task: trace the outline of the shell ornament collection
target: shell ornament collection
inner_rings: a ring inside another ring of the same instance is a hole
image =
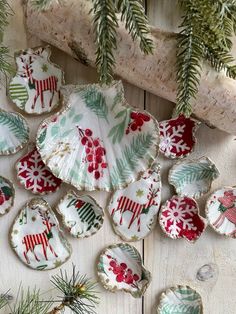
[[[24,114],[37,115],[52,112],[64,102],[63,109],[53,114],[40,124],[34,145],[28,147],[28,152],[17,161],[15,167],[18,182],[26,189],[39,196],[57,191],[65,181],[80,191],[91,191],[98,190],[112,192],[107,209],[114,232],[124,241],[129,242],[141,240],[153,230],[158,220],[162,230],[169,238],[176,239],[183,238],[190,242],[195,242],[205,230],[208,224],[218,233],[236,239],[236,187],[223,187],[212,194],[206,204],[206,218],[200,217],[197,199],[210,191],[212,181],[219,177],[219,172],[213,162],[207,158],[191,159],[186,158],[192,151],[196,143],[195,132],[200,123],[195,119],[181,115],[168,120],[159,122],[148,112],[131,108],[125,100],[123,86],[119,80],[108,86],[93,84],[81,86],[64,85],[64,76],[62,70],[50,61],[50,47],[40,47],[23,51],[16,54],[17,72],[10,82],[8,93],[11,100]],[[10,231],[10,245],[22,262],[35,270],[46,270],[58,267],[69,259],[72,249],[53,211],[43,198],[35,197],[27,202],[17,215]],[[144,266],[139,252],[131,245],[126,242],[108,246],[101,254],[97,266],[98,277],[102,285],[110,291],[122,290],[137,298],[143,296],[151,280],[151,274]],[[76,238],[88,237],[99,231],[104,222],[104,211],[94,198],[86,194],[78,195],[71,189],[59,201],[55,209],[62,218],[63,228]],[[14,154],[27,145],[29,138],[29,128],[22,114],[0,110],[0,155]],[[201,296],[189,286],[175,286],[163,293],[157,310],[158,314],[171,313],[203,313]],[[176,193],[161,206],[161,183],[160,166],[157,160],[158,152],[171,159],[181,159],[169,170],[169,183],[174,186]],[[0,175],[0,215],[6,214],[14,204],[14,185],[8,180]]]

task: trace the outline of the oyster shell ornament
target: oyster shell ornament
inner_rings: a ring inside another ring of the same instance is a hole
[[[20,183],[25,189],[30,191],[35,194],[40,194],[42,195],[55,192],[61,185],[62,181],[53,175],[49,169],[45,165],[41,158],[41,157],[36,147],[33,147],[33,149],[29,151],[26,155],[20,158],[16,163],[16,167],[17,177]]]
[[[160,143],[159,148],[160,152],[166,156],[166,157],[174,159],[178,158],[182,158],[188,155],[192,152],[196,142],[195,133],[197,129],[200,124],[200,122],[194,119],[185,117],[184,115],[177,116],[179,117],[168,120],[162,121],[159,123],[160,135]]]
[[[25,146],[29,140],[29,128],[26,121],[20,114],[11,112],[7,112],[3,110],[0,110],[0,155],[7,155],[14,154]]]
[[[215,231],[222,235],[228,236],[229,237],[236,238],[236,188],[230,187],[224,187],[214,192],[209,198],[206,204],[206,215],[210,225]]]
[[[133,297],[138,298],[142,297],[146,290],[151,280],[151,276],[150,272],[146,270],[142,264],[142,259],[138,251],[132,245],[121,243],[116,245],[112,245],[106,248],[99,258],[98,267],[98,275],[103,287],[113,292],[118,291],[124,291],[130,293]]]
[[[118,190],[112,195],[110,203],[108,207],[108,211],[111,217],[113,227],[116,233],[125,241],[136,241],[142,239],[150,233],[155,226],[160,205],[161,199],[161,189],[160,166],[159,164],[154,163],[142,176],[138,181],[130,184],[123,190]]]
[[[178,196],[174,196],[170,199],[164,204],[161,208],[159,216],[159,222],[162,229],[165,234],[169,237],[173,239],[184,238],[190,242],[194,242],[200,237],[202,233],[205,229],[207,225],[205,219],[199,215],[199,209],[197,204],[195,200],[186,196],[182,197]]]
[[[0,215],[4,215],[5,214],[11,209],[14,204],[15,191],[14,188],[13,184],[8,180],[5,178],[1,176],[0,177]]]
[[[146,170],[156,157],[158,152],[157,146],[159,135],[157,121],[147,112],[134,110],[129,107],[125,101],[123,87],[121,82],[116,82],[109,86],[91,85],[72,87],[67,87],[68,106],[62,111],[43,122],[39,128],[37,136],[37,145],[42,158],[46,165],[50,168],[54,175],[66,182],[71,184],[79,190],[103,190],[110,191],[123,188],[138,178],[142,172]]]
[[[56,217],[49,206],[46,201],[40,198],[35,198],[30,201],[21,209],[14,222],[11,228],[10,235],[10,243],[13,249],[23,263],[36,270],[48,270],[58,267],[68,260],[71,254],[71,248],[69,244],[62,234]]]
[[[73,190],[67,192],[65,196],[61,199],[57,207],[57,212],[61,215],[63,219],[63,223],[65,227],[70,233],[73,237],[81,238],[88,237],[94,234],[102,227],[104,219],[104,214],[103,210],[92,197],[88,195],[84,195],[78,196]]]
[[[200,197],[206,193],[210,191],[212,181],[219,177],[219,172],[214,163],[210,159],[206,157],[201,157],[203,158],[192,160],[184,160],[175,164],[171,169],[169,173],[169,183],[174,186],[176,191],[178,195],[191,197],[196,199]]]
[[[41,47],[33,49],[29,48],[29,49],[16,53],[16,59],[17,71],[10,83],[9,90],[9,96],[18,108],[29,114],[41,114],[49,112],[56,108],[60,102],[60,89],[63,82],[64,82],[63,73],[61,69],[50,61],[50,57],[51,51],[49,47]]]
[[[203,314],[203,310],[202,299],[199,293],[190,287],[186,286],[178,285],[179,286],[172,287],[167,290],[161,294],[160,302],[157,309],[157,314]]]

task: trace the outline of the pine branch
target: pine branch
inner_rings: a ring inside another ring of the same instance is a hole
[[[64,0],[31,0],[32,4],[39,10],[48,10],[52,4],[53,2],[58,4],[62,2]]]
[[[69,277],[66,271],[64,272],[61,270],[59,275],[53,276],[51,282],[62,294],[62,301],[60,305],[56,307],[51,311],[47,314],[57,314],[66,307],[70,308],[74,313],[81,314],[92,314],[96,313],[95,311],[95,307],[98,303],[99,299],[95,290],[96,284],[92,282],[84,276],[79,274],[76,270],[74,264],[72,273],[73,274]]]
[[[178,40],[177,63],[177,81],[178,85],[177,98],[177,106],[176,110],[178,114],[183,114],[187,116],[191,115],[191,100],[196,97],[198,90],[201,73],[201,65],[203,57],[209,61],[214,68],[218,71],[223,69],[226,70],[226,75],[235,79],[236,67],[232,63],[234,59],[230,53],[232,46],[232,42],[231,38],[236,28],[236,0],[197,0],[178,0],[184,12],[183,22],[180,27],[183,27]]]
[[[203,46],[201,42],[198,37],[193,35],[193,27],[191,24],[191,15],[185,19],[182,25],[184,28],[178,38],[177,66],[177,81],[178,85],[177,94],[177,103],[176,110],[177,114],[183,114],[187,117],[191,115],[192,111],[191,102],[191,98],[195,98],[197,93],[200,79],[201,65],[201,60],[203,53]]]
[[[205,46],[205,56],[206,60],[208,60],[213,68],[218,72],[225,70],[227,76],[231,78],[236,79],[236,64],[230,64],[235,61],[234,59],[228,52],[222,51],[213,50],[209,47]]]
[[[0,309],[4,308],[8,303],[8,301],[12,299],[12,296],[8,294],[9,291],[5,293],[0,295]]]
[[[114,2],[113,0],[93,0],[93,7],[94,19],[93,19],[95,27],[97,48],[96,53],[96,62],[97,68],[100,78],[101,83],[109,84],[113,78],[113,68],[115,64],[115,58],[113,52],[117,47],[117,41],[116,34],[117,36],[116,30],[118,26],[118,22],[115,9]]]
[[[11,314],[47,314],[52,305],[52,300],[46,301],[41,300],[40,295],[40,290],[39,290],[35,288],[32,292],[28,289],[26,294],[20,286],[18,294],[14,307],[11,311]]]
[[[131,35],[133,40],[139,39],[140,41],[140,49],[146,54],[152,53],[153,51],[153,44],[152,40],[148,38],[149,31],[147,18],[145,14],[144,9],[142,5],[139,1],[135,0],[118,0],[117,5],[118,11],[121,12],[121,20],[125,22],[125,26]]]
[[[13,74],[14,71],[12,66],[8,60],[9,60],[9,49],[7,47],[1,46],[0,47],[0,72],[1,72],[5,75],[9,74]]]

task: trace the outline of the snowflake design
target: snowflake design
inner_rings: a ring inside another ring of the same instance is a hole
[[[167,157],[174,158],[179,158],[184,156],[190,153],[193,148],[195,143],[195,139],[193,135],[194,130],[198,124],[196,121],[189,118],[186,118],[182,115],[177,118],[160,122],[159,126],[160,130],[160,144],[159,148],[162,153]]]
[[[42,160],[40,155],[36,148],[35,148],[25,156],[18,161],[16,165],[17,175],[21,184],[28,190],[36,194],[45,194],[55,192],[61,184],[61,180],[55,177],[45,165]]]
[[[191,241],[195,241],[201,234],[205,228],[205,223],[204,219],[199,216],[198,212],[198,208],[197,204],[194,199],[186,197],[181,197],[175,196],[168,200],[162,208],[160,216],[160,224],[163,229],[168,236],[175,239],[184,237]]]

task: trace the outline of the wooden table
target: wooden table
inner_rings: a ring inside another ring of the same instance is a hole
[[[236,286],[233,282],[236,278],[236,241],[218,235],[209,227],[201,238],[193,245],[188,243],[184,240],[173,240],[166,238],[158,226],[145,240],[134,244],[143,257],[145,265],[152,273],[152,282],[143,299],[134,299],[129,294],[119,293],[113,294],[106,291],[99,284],[99,289],[101,293],[101,302],[98,309],[98,313],[115,314],[148,314],[155,313],[158,300],[162,291],[175,284],[187,284],[199,291],[202,296],[204,304],[204,313],[215,314],[236,314]],[[0,243],[1,256],[0,267],[0,292],[4,292],[10,288],[15,297],[20,282],[25,287],[40,287],[43,292],[51,288],[49,281],[52,274],[56,274],[58,270],[42,272],[32,270],[24,266],[17,258],[9,246],[8,237],[8,231],[19,209],[31,198],[32,194],[17,186],[15,205],[11,212],[0,219],[1,238]],[[236,181],[236,144],[234,137],[218,130],[202,125],[197,133],[198,142],[193,157],[209,156],[216,164],[222,175],[213,184],[213,190],[224,185],[234,185]],[[100,252],[108,245],[121,241],[112,229],[107,216],[103,227],[95,236],[82,240],[68,238],[73,247],[73,253],[70,261],[63,265],[61,269],[71,269],[71,263],[76,264],[81,273],[86,273],[92,277],[96,277],[95,262]],[[135,87],[125,83],[125,90],[127,99],[130,105],[148,110],[160,121],[171,116],[173,105],[167,101],[161,99]],[[165,29],[175,30],[179,22],[179,12],[176,0],[152,0],[146,1],[146,7],[151,23]],[[62,67],[66,74],[66,83],[85,83],[96,82],[97,78],[95,70],[81,65],[68,56],[58,50],[54,50],[52,59]],[[19,0],[11,1],[15,14],[10,19],[10,23],[5,38],[5,43],[11,48],[11,52],[33,45],[33,41],[27,43],[23,22],[23,13]],[[14,164],[17,159],[24,154],[26,149],[12,156],[6,157],[0,157],[0,174],[12,180],[17,185]],[[161,172],[163,185],[162,202],[175,192],[168,184],[167,179],[168,171],[173,162],[169,160],[159,157],[162,168]],[[195,274],[202,265],[210,263],[216,264],[219,272],[207,281],[198,281]],[[16,109],[6,96],[5,86],[1,86],[1,108],[12,111]],[[31,130],[31,140],[34,141],[38,124],[44,117],[27,117]],[[52,208],[69,186],[65,185],[60,191],[53,195],[45,196]],[[104,208],[106,207],[107,193],[91,193]],[[203,196],[199,202],[203,216],[207,196]]]

